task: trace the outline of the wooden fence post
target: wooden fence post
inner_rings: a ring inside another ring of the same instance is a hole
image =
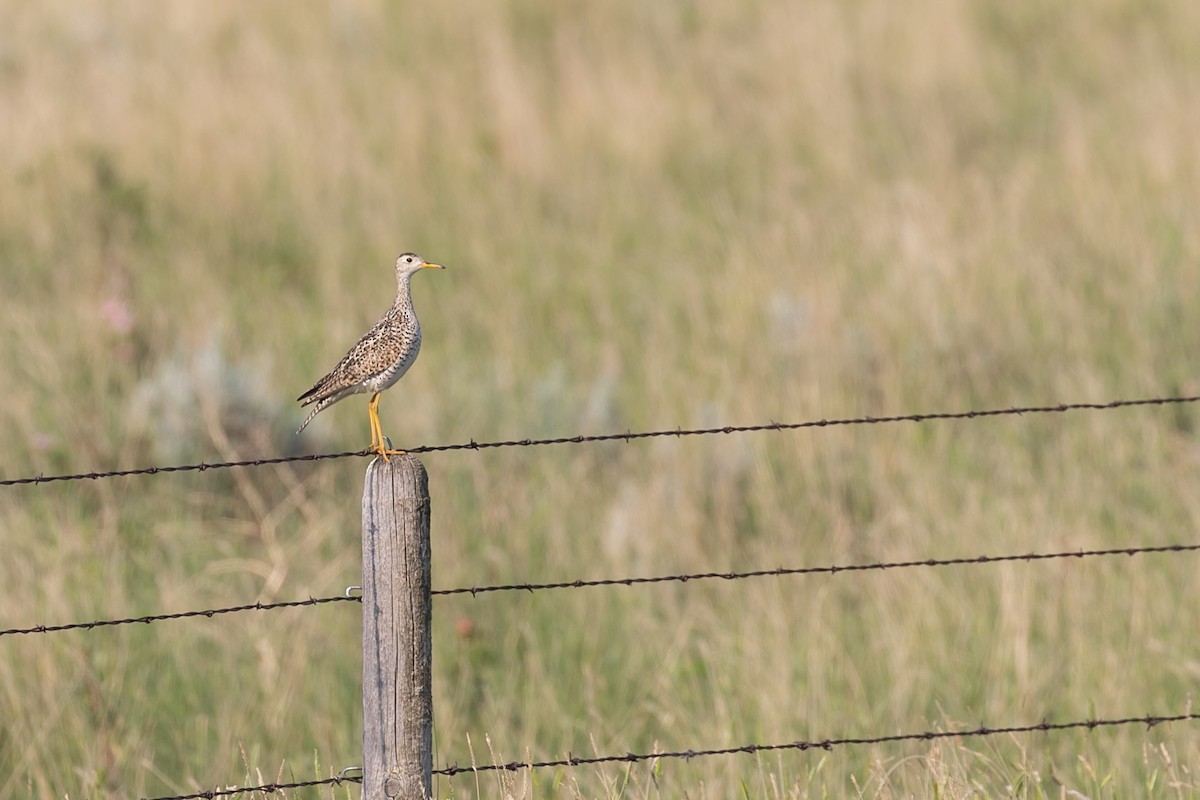
[[[363,670],[363,800],[429,800],[432,790],[431,601],[428,477],[422,463],[412,455],[393,456],[389,464],[376,457],[367,468],[362,506],[363,532],[362,554]]]

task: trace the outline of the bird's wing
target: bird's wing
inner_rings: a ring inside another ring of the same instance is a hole
[[[359,339],[334,368],[297,399],[304,406],[345,392],[386,369],[386,347],[381,346],[381,340],[387,331],[388,314],[385,314],[376,325]]]

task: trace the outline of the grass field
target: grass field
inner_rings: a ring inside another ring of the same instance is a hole
[[[0,478],[361,448],[369,439],[364,397],[333,406],[299,438],[297,396],[331,365],[391,301],[393,258],[409,248],[449,267],[413,280],[426,341],[418,364],[382,401],[383,426],[397,446],[1193,394],[1200,388],[1200,4],[1189,0],[1012,0],[600,2],[453,0],[441,4],[2,1],[0,15]],[[1192,711],[1200,678],[1196,555],[1166,555],[440,598],[433,614],[436,765],[583,756]],[[435,587],[1196,542],[1200,519],[1198,410],[1174,407],[430,455]],[[361,759],[359,607],[344,604],[0,639],[0,799],[155,797],[223,785],[325,778]],[[332,595],[359,581],[359,504],[365,460],[0,488],[0,629]],[[1191,723],[708,758],[440,779],[436,796],[462,798],[1200,798],[1200,725]],[[345,787],[286,792],[288,798],[359,796]]]

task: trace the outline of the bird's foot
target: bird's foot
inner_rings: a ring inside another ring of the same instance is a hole
[[[373,442],[370,449],[378,454],[386,463],[390,463],[389,456],[407,455],[407,451],[393,448],[389,437],[384,436],[382,444]]]

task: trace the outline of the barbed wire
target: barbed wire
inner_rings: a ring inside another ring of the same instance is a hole
[[[161,466],[71,474],[43,475],[21,478],[0,480],[0,486],[8,486],[82,480],[89,480],[146,475],[154,475],[193,471],[200,472],[238,467],[251,467],[307,461],[317,461],[369,455],[373,452],[369,448],[365,450],[277,457],[221,462]]]
[[[929,731],[869,737],[854,737],[769,744],[750,744],[734,747],[698,750],[666,751],[640,754],[608,755],[592,757],[568,757],[564,759],[535,762],[515,762],[460,767],[456,764],[433,770],[434,774],[450,776],[465,773],[592,765],[617,762],[632,763],[660,759],[683,759],[788,750],[804,751],[817,749],[828,751],[840,746],[881,744],[908,741],[929,741],[953,738],[963,738],[1086,728],[1090,731],[1097,728],[1144,724],[1148,729],[1160,724],[1200,719],[1200,713],[1191,713],[1163,716],[1150,715],[1116,719],[1094,719],[1061,723],[1042,722],[1037,724],[996,727],[981,726],[971,730],[955,731]]]
[[[134,617],[52,625],[38,625],[30,627],[0,630],[0,636],[23,634],[40,634],[74,630],[91,630],[96,628],[140,623],[147,624],[163,621],[195,617],[209,617],[246,611],[257,611],[304,606],[311,606],[342,601],[362,601],[359,597],[343,595],[330,597],[312,598],[305,600],[246,604],[236,606]]]
[[[753,743],[734,747],[634,753],[588,757],[573,757],[554,760],[498,763],[461,767],[456,764],[433,770],[432,774],[450,777],[467,773],[597,765],[611,763],[633,763],[663,759],[691,760],[697,758],[789,750],[805,751],[814,750],[831,751],[838,747],[883,744],[911,741],[928,741],[1079,729],[1092,729],[1145,724],[1148,730],[1158,725],[1200,719],[1200,713],[1189,712],[1175,715],[1151,715],[1111,719],[1099,718],[1059,723],[1044,720],[1040,723],[997,727],[981,726],[973,729],[956,731],[927,731],[868,737],[831,738],[820,740],[799,740],[785,743],[765,744]],[[218,797],[254,792],[271,793],[279,790],[351,782],[361,782],[362,777],[344,777],[340,774],[332,778],[302,782],[200,791],[189,794],[149,798],[149,800],[213,800]]]
[[[971,566],[1008,562],[1031,562],[1044,560],[1137,555],[1200,551],[1200,544],[1173,544],[1156,546],[1064,551],[1058,552],[916,560],[828,566],[765,569],[746,571],[707,572],[612,579],[579,580],[541,583],[506,584],[431,590],[433,596],[470,595],[509,591],[533,592],[547,590],[639,585],[673,582],[684,583],[707,580],[734,580],[758,578],[879,571],[923,567]],[[350,590],[361,587],[350,587],[344,595],[271,603],[257,603],[226,607],[136,617],[0,630],[0,636],[24,634],[38,634],[140,623],[144,624],[194,617],[209,617],[247,611],[259,611],[351,601],[361,603],[361,596],[350,594]]]
[[[465,594],[475,595],[488,592],[507,591],[536,591],[541,590],[680,582],[721,579],[726,581],[762,577],[773,577],[875,571],[921,567],[941,567],[963,565],[976,565],[1020,561],[1030,562],[1042,560],[1175,552],[1200,551],[1200,544],[1177,544],[1171,545],[1021,554],[1014,555],[965,557],[809,567],[764,569],[739,572],[712,572],[614,579],[580,580],[550,583],[498,585],[439,590],[433,593],[442,595]]]
[[[968,420],[1005,416],[1057,413],[1085,410],[1107,410],[1144,406],[1159,406],[1200,402],[1200,396],[1183,396],[1111,401],[1100,403],[1078,402],[1047,405],[961,411],[815,420],[786,423],[773,422],[762,424],[685,429],[681,428],[593,435],[578,435],[567,437],[477,442],[473,439],[463,443],[439,445],[424,445],[407,448],[407,452],[414,454],[451,451],[609,442],[627,442],[651,438],[696,436],[773,431],[789,431],[802,429],[905,422]],[[64,481],[91,480],[123,477],[270,465],[296,462],[371,456],[370,448],[356,451],[277,457],[247,460],[150,467],[131,469],[0,479],[0,486],[33,485]]]
[[[344,776],[340,774],[331,778],[287,783],[270,783],[259,786],[243,787],[232,787],[224,789],[203,790],[188,794],[150,798],[145,798],[141,800],[213,800],[219,797],[224,797],[253,792],[260,792],[264,794],[271,794],[282,790],[329,785],[335,785],[339,786],[344,783],[362,783],[362,776]]]

